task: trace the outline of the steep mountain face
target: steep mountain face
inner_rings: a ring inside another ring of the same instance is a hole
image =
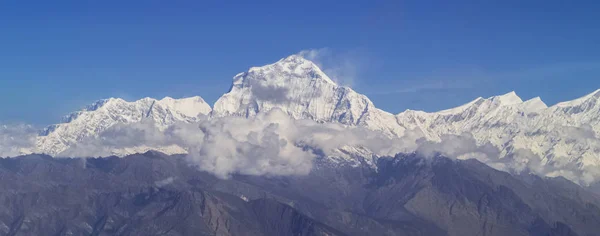
[[[316,168],[308,176],[271,178],[259,177],[236,177],[239,182],[219,189],[223,191],[245,196],[250,199],[270,194],[281,197],[280,201],[287,202],[306,214],[329,225],[337,227],[347,233],[360,235],[595,235],[598,231],[597,223],[600,219],[599,200],[597,196],[562,178],[541,178],[531,175],[519,177],[495,170],[475,160],[454,161],[441,157],[426,159],[413,155],[399,155],[393,158],[380,158],[377,170],[348,167],[331,167],[326,162]],[[268,193],[254,190],[249,186],[258,186]]]
[[[246,72],[235,75],[230,91],[222,96],[214,105],[213,116],[217,117],[228,116],[234,116],[251,117],[260,112],[264,112],[277,107],[296,119],[309,119],[321,122],[336,122],[348,125],[359,125],[368,127],[373,130],[381,131],[387,134],[397,136],[403,134],[404,129],[396,123],[393,115],[376,108],[366,96],[357,93],[350,88],[337,85],[312,62],[296,55],[292,55],[273,64],[261,67],[255,67]]]
[[[317,166],[306,176],[235,176],[229,179],[219,179],[189,164],[185,156],[169,156],[152,152],[119,158],[115,157],[79,159],[66,159],[34,155],[0,160],[0,204],[0,234],[5,235],[429,235],[597,235],[600,218],[600,199],[577,185],[562,178],[519,177],[495,170],[475,160],[454,161],[441,157],[426,159],[413,155],[401,155],[379,159],[377,169],[346,166],[333,166],[323,156],[317,160]]]
[[[144,156],[135,156],[124,158],[89,159],[85,161],[81,159],[63,159],[46,156],[31,156],[20,158],[0,159],[0,186],[3,190],[0,195],[0,235],[17,235],[249,235],[345,235],[302,214],[288,205],[269,199],[245,200],[237,196],[215,191],[203,185],[215,178],[196,171],[176,157],[166,157],[148,153]]]
[[[211,111],[211,107],[200,97],[194,97],[179,99],[175,99],[166,97],[160,100],[149,98],[145,98],[132,102],[128,102],[119,98],[113,98],[102,100],[90,105],[81,111],[70,114],[63,119],[63,123],[51,126],[42,131],[36,142],[36,152],[44,153],[52,155],[59,154],[71,146],[86,138],[93,137],[113,126],[117,124],[125,124],[139,122],[143,120],[151,120],[159,129],[163,129],[176,122],[193,122],[198,120],[203,116],[208,115]],[[148,151],[146,150],[135,150],[138,151]]]

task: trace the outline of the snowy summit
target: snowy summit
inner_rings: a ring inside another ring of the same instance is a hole
[[[21,154],[37,152],[59,155],[85,138],[95,137],[112,126],[150,120],[158,129],[162,130],[177,122],[189,123],[198,121],[205,116],[214,119],[231,116],[249,118],[276,108],[287,114],[294,119],[306,119],[324,123],[337,123],[347,126],[356,126],[379,132],[390,138],[403,137],[408,132],[422,134],[425,139],[439,143],[445,135],[456,135],[469,134],[481,145],[488,143],[499,149],[502,156],[515,156],[519,150],[527,150],[541,158],[540,162],[559,166],[576,165],[585,168],[600,168],[600,141],[595,139],[600,131],[600,90],[572,101],[564,102],[549,107],[538,97],[524,101],[514,92],[487,98],[478,98],[461,106],[437,112],[407,111],[395,115],[377,108],[369,98],[347,87],[338,85],[332,80],[314,63],[298,55],[292,55],[269,65],[254,67],[235,76],[230,90],[217,100],[212,109],[200,96],[178,99],[168,97],[161,99],[145,98],[130,102],[116,97],[99,101],[82,110],[66,116],[62,123],[49,126],[38,135],[34,147],[19,149]],[[185,152],[184,148],[149,147],[121,150],[118,154],[148,150],[159,150],[169,153]],[[365,150],[358,147],[346,147],[350,151],[364,154]]]

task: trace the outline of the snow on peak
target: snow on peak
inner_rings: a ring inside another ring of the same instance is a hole
[[[558,107],[572,107],[579,106],[589,101],[597,101],[600,97],[600,89],[597,90],[589,94],[579,98],[569,101],[559,103],[553,106]]]
[[[457,114],[462,113],[466,111],[470,108],[478,107],[484,104],[488,104],[488,106],[496,107],[501,106],[507,106],[521,104],[523,103],[522,99],[513,91],[503,95],[493,96],[486,99],[481,97],[476,98],[472,101],[457,107],[439,111],[434,113],[441,115],[446,115]]]
[[[347,87],[339,86],[335,83],[314,63],[299,55],[291,55],[272,64],[260,67],[252,67],[249,71],[235,75],[230,91],[218,99],[214,106],[212,115],[217,117],[226,116],[233,116],[252,117],[261,112],[265,112],[275,108],[279,109],[296,119],[309,119],[321,122],[335,122],[350,125],[361,124],[375,130],[381,130],[387,133],[401,133],[403,129],[396,123],[393,115],[375,108],[372,102],[365,96]]]
[[[272,64],[260,67],[251,67],[249,71],[235,75],[231,90],[218,99],[214,106],[213,115],[218,116],[233,115],[249,117],[259,112],[279,108],[295,118],[306,118],[325,121],[338,118],[344,114],[346,119],[351,119],[354,123],[367,106],[373,104],[363,95],[357,94],[351,89],[337,85],[312,62],[298,55],[293,55],[282,59]],[[342,105],[346,108],[343,112]]]
[[[158,103],[189,117],[197,117],[200,115],[208,115],[212,109],[209,104],[204,101],[200,96],[196,96],[192,97],[178,99],[175,99],[170,97],[166,97],[158,101]]]
[[[83,110],[89,111],[93,111],[96,110],[101,107],[105,104],[112,100],[114,100],[117,98],[107,98],[109,99],[105,99],[99,100],[85,107]]]
[[[540,97],[536,97],[523,102],[524,103],[520,106],[526,111],[535,112],[537,112],[545,109],[549,107],[542,101]]]
[[[468,109],[469,108],[477,105],[482,103],[485,99],[481,97],[478,97],[472,101],[457,107],[444,110],[442,110],[435,113],[440,114],[446,115],[449,114],[456,114],[461,113]]]
[[[201,97],[194,97],[181,99],[165,98],[161,100],[146,97],[132,102],[128,102],[119,98],[111,98],[98,101],[93,103],[82,110],[71,114],[63,119],[63,123],[52,125],[42,131],[36,141],[36,150],[39,152],[55,155],[60,153],[85,138],[92,137],[117,124],[138,122],[144,119],[152,119],[159,128],[164,128],[178,121],[189,122],[199,120],[201,115],[208,115],[211,111],[210,107]]]
[[[247,73],[270,75],[263,78],[264,80],[276,79],[284,77],[303,79],[309,78],[313,80],[318,80],[335,85],[335,83],[313,62],[299,55],[292,55],[275,62],[275,63],[259,67],[251,67]],[[243,76],[246,73],[241,73],[233,79]]]
[[[503,95],[498,96],[494,96],[489,98],[488,99],[503,106],[508,105],[512,105],[516,104],[523,103],[522,99],[513,91],[510,92]]]

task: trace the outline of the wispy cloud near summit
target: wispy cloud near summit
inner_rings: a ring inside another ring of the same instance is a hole
[[[318,66],[335,82],[340,85],[345,86],[352,87],[356,85],[362,72],[360,71],[364,69],[365,64],[358,51],[341,52],[336,52],[328,48],[322,48],[318,49],[312,49],[304,50],[296,54],[314,62]]]

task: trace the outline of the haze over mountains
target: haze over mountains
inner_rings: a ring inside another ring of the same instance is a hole
[[[483,235],[502,236],[506,235],[575,236],[597,235],[600,221],[600,197],[563,178],[541,178],[533,175],[515,176],[495,170],[475,160],[458,161],[440,157],[427,159],[414,155],[399,155],[378,160],[375,168],[364,166],[333,165],[325,156],[317,158],[309,174],[291,176],[245,175],[234,175],[226,179],[216,177],[210,172],[201,171],[184,156],[149,152],[124,157],[86,158],[53,158],[42,154],[0,159],[0,204],[0,235],[266,235],[387,235],[392,236]]]
[[[438,152],[457,159],[475,158],[497,169],[515,172],[531,172],[545,176],[563,176],[581,184],[592,184],[600,178],[600,141],[596,138],[600,128],[600,90],[575,100],[561,103],[549,107],[539,98],[524,101],[513,92],[488,98],[478,98],[464,105],[439,112],[406,111],[395,115],[379,109],[365,96],[347,87],[337,85],[314,63],[298,55],[292,55],[273,64],[254,68],[234,76],[232,87],[212,107],[200,97],[178,99],[166,98],[160,100],[147,98],[131,102],[116,98],[102,100],[65,117],[62,123],[50,126],[37,134],[29,127],[3,127],[0,131],[5,142],[0,146],[0,156],[11,156],[32,153],[45,153],[55,156],[91,156],[124,155],[156,150],[169,154],[186,153],[200,153],[197,159],[201,160],[212,155],[233,157],[241,145],[250,145],[244,154],[248,155],[251,148],[276,149],[272,156],[265,159],[271,163],[283,160],[283,166],[292,164],[306,168],[304,161],[286,157],[291,154],[313,160],[306,149],[316,149],[328,155],[333,162],[364,163],[373,165],[378,157],[393,155],[399,152],[418,152],[428,156]],[[236,167],[243,159],[226,163],[227,171],[218,173],[225,175],[240,171],[241,167],[248,167],[247,163]],[[220,146],[215,150],[209,150],[207,143],[229,143],[228,147]],[[297,173],[289,170],[270,174]],[[220,165],[215,163],[214,169],[222,169]]]

